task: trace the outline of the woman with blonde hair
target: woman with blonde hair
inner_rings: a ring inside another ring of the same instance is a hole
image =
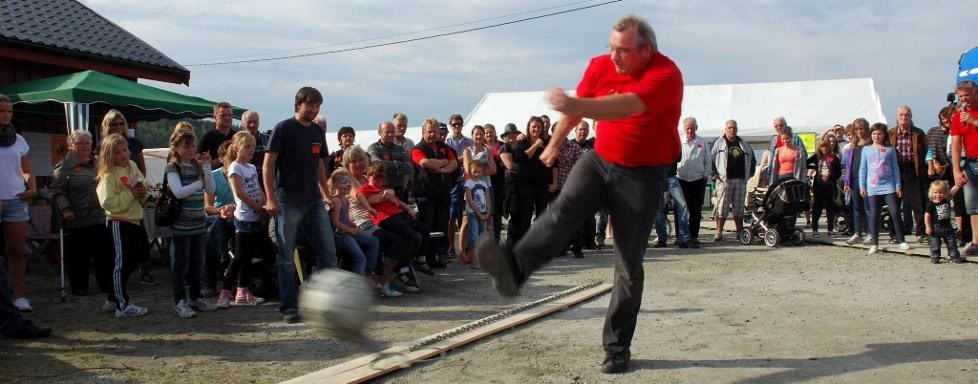
[[[25,252],[27,228],[30,219],[27,202],[37,194],[36,183],[28,154],[30,148],[24,137],[17,133],[10,122],[13,115],[13,105],[9,98],[0,93],[0,220],[5,241],[4,249],[9,272],[14,304],[21,312],[31,312],[33,308],[25,297],[26,277],[26,257]]]

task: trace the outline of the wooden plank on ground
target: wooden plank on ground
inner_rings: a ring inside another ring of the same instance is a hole
[[[564,309],[607,292],[611,289],[612,284],[601,284],[596,286],[570,295],[557,300],[533,307],[467,332],[462,332],[414,351],[410,350],[412,346],[440,335],[465,329],[482,322],[483,319],[437,334],[429,336],[407,343],[400,344],[379,352],[360,357],[331,367],[283,382],[287,384],[308,383],[360,383],[383,375],[459,347],[466,344]]]

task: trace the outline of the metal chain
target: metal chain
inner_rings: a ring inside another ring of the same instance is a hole
[[[411,346],[408,351],[413,352],[434,344],[489,325],[521,312],[567,297],[592,288],[602,283],[599,281],[593,281],[569,290],[552,295],[539,300],[524,304],[514,308],[500,312],[496,314],[465,325],[461,327],[435,335],[427,339],[421,341]]]

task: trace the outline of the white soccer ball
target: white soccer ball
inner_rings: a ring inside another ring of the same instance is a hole
[[[342,270],[336,269],[325,269],[314,274],[304,282],[299,299],[300,310],[304,319],[321,330],[326,336],[347,340],[356,340],[360,338],[371,316],[374,294],[373,289],[363,276]]]

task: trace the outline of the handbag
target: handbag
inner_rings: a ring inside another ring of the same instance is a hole
[[[171,226],[177,219],[180,215],[182,208],[179,201],[168,187],[167,179],[164,174],[163,185],[156,200],[155,211],[155,222],[157,226]]]

